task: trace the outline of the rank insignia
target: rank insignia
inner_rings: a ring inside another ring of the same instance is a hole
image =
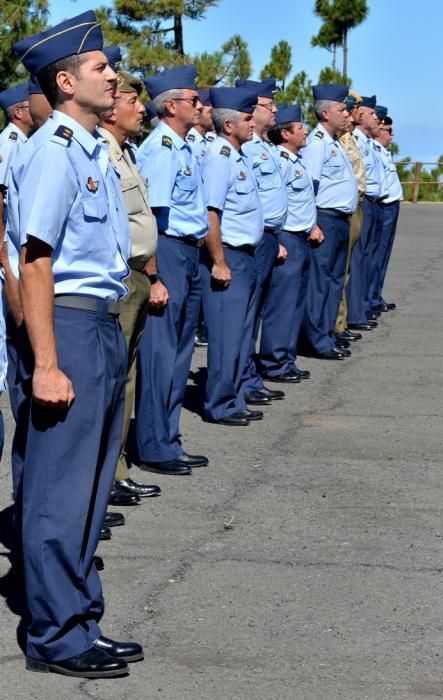
[[[224,145],[223,145],[220,151],[220,154],[225,156],[229,158],[231,150],[228,146]]]
[[[172,150],[172,140],[169,136],[165,135],[163,135],[161,145],[166,147]]]
[[[188,176],[192,175],[192,168],[189,166],[188,166],[184,169],[183,173]]]
[[[210,142],[213,142],[214,141],[214,137],[211,133],[210,135],[206,136],[206,140]]]
[[[240,171],[238,177],[238,179],[242,181],[246,180],[247,176],[246,172],[242,171]]]
[[[60,137],[68,141],[70,141],[72,137],[73,133],[73,131],[69,128],[62,125],[59,125],[54,134],[54,136]]]
[[[87,180],[86,187],[90,192],[94,193],[97,191],[99,183],[96,179],[95,181],[90,175]]]
[[[185,139],[189,142],[195,142],[195,135],[193,134],[188,134],[187,139]]]
[[[286,159],[289,159],[289,154],[285,151],[281,151],[280,153],[280,157],[282,157]]]
[[[323,139],[324,135],[324,133],[320,130],[315,133],[315,137],[320,138],[318,139]]]
[[[16,132],[11,132],[9,135],[9,139],[12,140],[17,140],[18,136]]]

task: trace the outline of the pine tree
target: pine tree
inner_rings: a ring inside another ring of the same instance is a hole
[[[270,77],[274,78],[281,83],[281,89],[285,91],[285,83],[292,69],[292,51],[291,47],[287,41],[283,40],[271,48],[271,57],[269,62],[263,68],[260,73],[260,79],[263,80]]]
[[[0,91],[27,77],[27,73],[13,51],[13,46],[15,42],[39,31],[46,25],[48,10],[48,0],[3,0],[0,4]]]

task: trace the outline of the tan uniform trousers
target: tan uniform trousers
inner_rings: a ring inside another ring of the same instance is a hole
[[[356,211],[352,216],[350,224],[350,235],[348,253],[347,257],[345,278],[341,301],[336,322],[335,333],[342,333],[346,330],[347,324],[347,312],[346,287],[348,283],[350,270],[350,262],[353,249],[359,238],[362,224],[362,209],[360,203]]]
[[[122,301],[122,307],[120,315],[120,322],[128,345],[128,371],[126,383],[125,405],[121,444],[120,457],[117,465],[115,479],[120,480],[129,478],[129,474],[124,451],[134,404],[135,392],[136,353],[144,328],[148,311],[148,305],[150,290],[150,281],[143,273],[131,269],[131,275],[124,281],[128,288],[128,293]]]

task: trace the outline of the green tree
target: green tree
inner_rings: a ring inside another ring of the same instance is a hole
[[[17,58],[13,49],[13,44],[20,39],[38,32],[45,27],[48,14],[48,0],[2,0],[0,4],[0,90],[27,78],[27,72]]]
[[[340,30],[328,20],[328,16],[323,7],[323,0],[317,0],[314,12],[325,21],[321,26],[318,34],[311,38],[311,46],[323,48],[332,53],[332,71],[336,72],[337,47],[341,45],[342,37]]]
[[[242,39],[240,35],[235,35],[222,46],[220,51],[209,53],[205,52],[191,57],[192,62],[196,64],[198,73],[198,83],[200,87],[208,87],[220,84],[227,85],[234,85],[236,78],[247,79],[251,73],[251,61],[247,43]]]
[[[300,71],[292,77],[285,89],[276,93],[276,101],[290,104],[297,102],[301,107],[305,121],[312,127],[316,124],[316,119],[313,108],[312,84],[305,71]]]
[[[281,83],[281,89],[284,90],[286,81],[292,69],[292,52],[291,47],[287,41],[281,40],[280,42],[272,47],[270,61],[263,68],[260,73],[260,79],[263,80],[270,77],[274,78]]]
[[[345,84],[349,86],[352,86],[352,81],[349,77],[345,77],[341,72],[330,67],[324,67],[320,72],[318,82],[321,83],[336,83]]]

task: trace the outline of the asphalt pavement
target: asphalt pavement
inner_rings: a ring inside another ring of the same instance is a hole
[[[188,700],[377,700],[443,698],[443,472],[441,455],[443,399],[443,205],[402,205],[398,234],[386,287],[386,300],[397,302],[397,310],[383,315],[378,328],[365,336],[354,348],[352,358],[339,362],[300,358],[300,367],[311,370],[312,379],[286,388],[286,399],[264,408],[265,418],[243,429],[204,424],[199,416],[200,384],[204,374],[205,350],[196,350],[181,427],[187,452],[208,454],[210,465],[184,477],[166,477],[133,470],[135,480],[161,484],[162,497],[147,499],[139,506],[123,509],[127,525],[113,529],[112,541],[100,544],[99,553],[106,563],[102,576],[107,608],[101,629],[110,638],[141,641],[145,648],[145,661],[132,665],[129,677],[111,680],[81,680],[26,671],[16,636],[21,610],[16,583],[9,573],[8,547],[0,543],[0,698],[15,700],[68,698]],[[8,438],[0,471],[0,512],[10,506],[10,466],[8,456],[13,425],[6,396],[1,398]],[[8,542],[4,528],[0,540]]]

